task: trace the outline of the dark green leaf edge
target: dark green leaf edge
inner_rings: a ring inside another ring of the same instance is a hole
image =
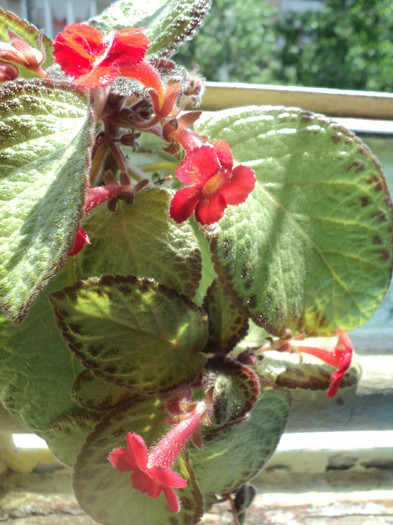
[[[158,283],[152,279],[146,278],[141,278],[134,275],[115,275],[105,275],[100,277],[94,277],[90,278],[86,281],[78,281],[72,285],[50,295],[50,302],[56,319],[56,323],[61,333],[69,348],[83,365],[90,370],[98,377],[107,381],[111,379],[108,375],[99,372],[85,355],[79,351],[78,344],[75,343],[72,337],[68,335],[65,319],[55,303],[57,299],[61,300],[68,295],[75,295],[78,290],[87,288],[91,285],[99,285],[110,286],[117,283],[124,284],[130,283],[135,284],[146,290],[149,289],[154,289],[163,293],[168,296],[181,298],[191,310],[201,313],[207,324],[207,317],[197,305],[185,296],[181,294],[161,283]],[[142,395],[154,394],[155,392],[142,391]],[[139,390],[132,390],[133,386],[132,384],[129,389],[138,394]],[[203,354],[197,350],[191,349],[195,353]],[[173,391],[172,387],[166,391]],[[200,370],[195,378],[199,375]],[[161,393],[165,393],[164,389]]]
[[[111,410],[116,406],[127,402],[130,404],[141,399],[139,396],[124,388],[108,382],[94,374],[90,369],[86,369],[79,374],[74,381],[71,390],[71,399],[81,407],[87,410],[97,411],[99,412]],[[93,399],[80,395],[81,389],[83,392],[83,385],[86,381],[96,383],[97,397],[101,397],[101,401],[97,401],[97,398]],[[111,392],[106,395],[102,395],[105,389],[105,385]]]
[[[91,433],[96,425],[102,419],[103,415],[101,414],[89,412],[72,412],[67,414],[59,416],[51,422],[42,434],[52,452],[60,461],[69,466],[73,465],[87,435]],[[64,448],[64,443],[68,440],[69,447]]]

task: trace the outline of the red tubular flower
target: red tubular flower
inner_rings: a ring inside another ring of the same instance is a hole
[[[84,229],[80,227],[78,231],[75,235],[73,244],[72,249],[68,252],[67,253],[68,256],[73,256],[78,254],[83,248],[86,243],[90,245],[91,245],[91,243],[88,235]]]
[[[332,398],[336,394],[343,377],[348,370],[351,364],[353,352],[353,347],[350,339],[347,333],[343,329],[337,328],[338,340],[333,350],[330,348],[317,347],[304,345],[302,339],[284,339],[276,341],[271,345],[271,349],[275,349],[281,351],[285,351],[310,354],[318,358],[337,369],[331,376],[329,388],[327,396]]]
[[[149,45],[149,41],[141,28],[135,28],[119,30],[114,30],[104,36],[97,28],[84,24],[71,24],[57,35],[53,45],[55,60],[66,74],[74,77],[72,84],[92,88],[104,87],[121,75],[132,66],[142,61]]]
[[[130,478],[132,486],[141,492],[153,498],[157,498],[163,491],[170,510],[178,513],[179,503],[174,488],[184,488],[188,482],[178,474],[169,468],[175,460],[188,440],[202,425],[201,419],[206,411],[206,403],[201,400],[187,416],[174,426],[164,438],[149,452],[143,439],[140,435],[133,433],[128,433],[126,437],[127,441],[127,448],[115,449],[110,455],[108,459],[117,471],[121,472],[132,471]]]
[[[217,222],[221,217],[227,205],[237,205],[245,201],[250,193],[254,188],[256,180],[254,170],[241,164],[233,169],[233,157],[229,145],[224,141],[219,141],[211,145],[203,145],[190,150],[176,172],[178,178],[182,183],[190,185],[177,191],[172,200],[170,207],[170,216],[178,223],[182,222],[191,216],[195,209],[196,220],[205,225]]]

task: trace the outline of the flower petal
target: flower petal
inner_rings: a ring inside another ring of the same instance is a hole
[[[108,460],[118,472],[133,471],[137,466],[134,458],[132,454],[128,449],[119,448],[112,451],[108,459]]]
[[[345,372],[338,370],[331,375],[330,382],[329,391],[328,389],[327,397],[334,397],[338,390],[340,384],[345,373]]]
[[[159,482],[163,485],[167,486],[171,486],[175,488],[184,488],[187,484],[187,480],[180,476],[179,474],[168,468],[159,466],[155,466],[149,469],[149,475]]]
[[[179,223],[183,222],[191,216],[201,197],[201,189],[200,185],[196,185],[179,189],[175,194],[172,199],[169,212],[172,219]]]
[[[142,437],[135,433],[127,433],[127,437],[126,435],[128,449],[135,459],[136,464],[142,469],[144,470],[147,468],[148,458],[148,450],[146,445]]]
[[[114,36],[111,47],[107,55],[105,65],[112,63],[116,64],[118,66],[131,66],[141,61],[144,57],[149,45],[149,40],[143,32],[144,28],[132,28],[114,31]]]
[[[220,190],[221,195],[225,198],[227,204],[233,205],[237,205],[245,201],[250,193],[255,187],[256,180],[254,171],[250,168],[243,165],[240,165],[233,169],[231,178],[229,183]]]
[[[133,487],[143,493],[144,493],[153,498],[157,498],[160,494],[162,490],[162,486],[149,476],[148,474],[141,470],[136,470],[130,477],[131,483]]]
[[[91,244],[90,240],[88,235],[84,229],[80,227],[78,231],[75,235],[73,244],[72,249],[68,252],[67,253],[68,256],[73,256],[78,254],[83,248],[85,244],[85,243],[90,244]]]
[[[227,206],[225,199],[220,192],[218,192],[210,197],[209,199],[203,198],[199,201],[195,209],[195,217],[197,221],[204,225],[208,225],[216,222],[221,219],[224,211]]]
[[[93,69],[86,74],[78,76],[72,80],[72,84],[76,86],[85,87],[92,89],[103,87],[107,85],[114,80],[119,76],[119,69],[113,65],[114,66],[102,67],[98,67]]]
[[[348,351],[352,352],[353,348],[352,343],[347,333],[343,330],[339,328],[338,327],[337,332],[339,339],[338,343],[337,343],[336,347],[342,349],[342,350],[346,349]]]
[[[213,146],[216,151],[216,154],[221,166],[231,172],[233,165],[233,155],[230,147],[227,142],[221,140],[214,143]]]
[[[65,73],[74,77],[73,84],[93,88],[106,86],[120,75],[120,66],[133,66],[141,62],[148,48],[149,40],[142,32],[142,28],[135,28],[124,30],[114,30],[104,36],[98,29],[84,24],[72,24],[56,36],[53,46],[55,59]]]
[[[177,513],[179,510],[179,502],[175,492],[172,488],[168,487],[163,487],[163,489],[167,503],[169,507],[172,512]]]
[[[185,184],[203,184],[210,178],[219,171],[221,167],[215,150],[212,146],[203,145],[190,151],[176,171],[176,175],[180,181]]]
[[[91,70],[94,61],[104,49],[103,40],[103,36],[99,30],[91,26],[84,24],[71,24],[65,28],[62,32],[58,33],[53,44],[53,52],[56,62],[66,74],[73,76],[79,76]]]

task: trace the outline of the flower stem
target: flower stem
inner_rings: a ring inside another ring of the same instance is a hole
[[[157,162],[142,164],[140,166],[145,172],[149,172],[161,170],[174,170],[178,168],[179,164],[175,162],[165,161],[160,161],[162,162]]]

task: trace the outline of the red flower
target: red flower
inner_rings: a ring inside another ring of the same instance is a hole
[[[233,168],[233,157],[229,145],[224,141],[219,141],[211,145],[203,145],[191,150],[177,170],[176,173],[179,180],[188,186],[177,191],[172,200],[170,207],[170,215],[178,224],[190,217],[194,210],[196,219],[202,224],[211,224],[219,220],[228,205],[237,205],[245,201],[255,185],[256,180],[254,172],[251,168],[241,165]]]
[[[140,435],[133,433],[127,433],[127,448],[115,449],[110,455],[108,459],[118,472],[124,472],[129,471],[133,472],[130,477],[132,486],[141,492],[153,498],[157,498],[163,491],[170,510],[178,513],[179,503],[174,488],[184,488],[188,482],[178,474],[169,468],[175,460],[190,437],[199,430],[202,424],[201,419],[206,411],[206,403],[202,401],[196,404],[195,408],[170,430],[168,434],[149,452],[143,439]]]
[[[66,27],[62,32],[57,35],[53,45],[55,60],[66,74],[74,77],[72,84],[92,88],[96,88],[105,86],[115,79],[131,66],[135,65],[143,59],[149,44],[148,38],[142,33],[143,29],[137,28],[114,30],[104,36],[97,28],[84,24],[73,24]]]
[[[334,397],[338,389],[341,382],[342,378],[349,368],[351,364],[353,352],[353,347],[350,339],[347,333],[341,329],[337,329],[339,339],[334,350],[333,354],[337,364],[332,365],[335,366],[339,369],[331,375],[330,384],[328,392],[328,397]]]
[[[68,256],[73,256],[78,254],[83,248],[86,243],[90,245],[91,245],[91,243],[88,235],[84,229],[80,227],[78,231],[75,235],[73,244],[72,249],[68,252],[67,253]]]
[[[263,348],[263,350],[273,349],[281,351],[285,351],[310,354],[318,358],[337,369],[331,376],[329,388],[327,396],[332,398],[336,394],[343,377],[350,367],[353,354],[353,347],[350,339],[347,333],[343,329],[337,328],[338,340],[333,350],[330,348],[325,348],[314,346],[304,346],[301,338],[295,339],[290,338],[278,340],[273,342],[270,348]]]

